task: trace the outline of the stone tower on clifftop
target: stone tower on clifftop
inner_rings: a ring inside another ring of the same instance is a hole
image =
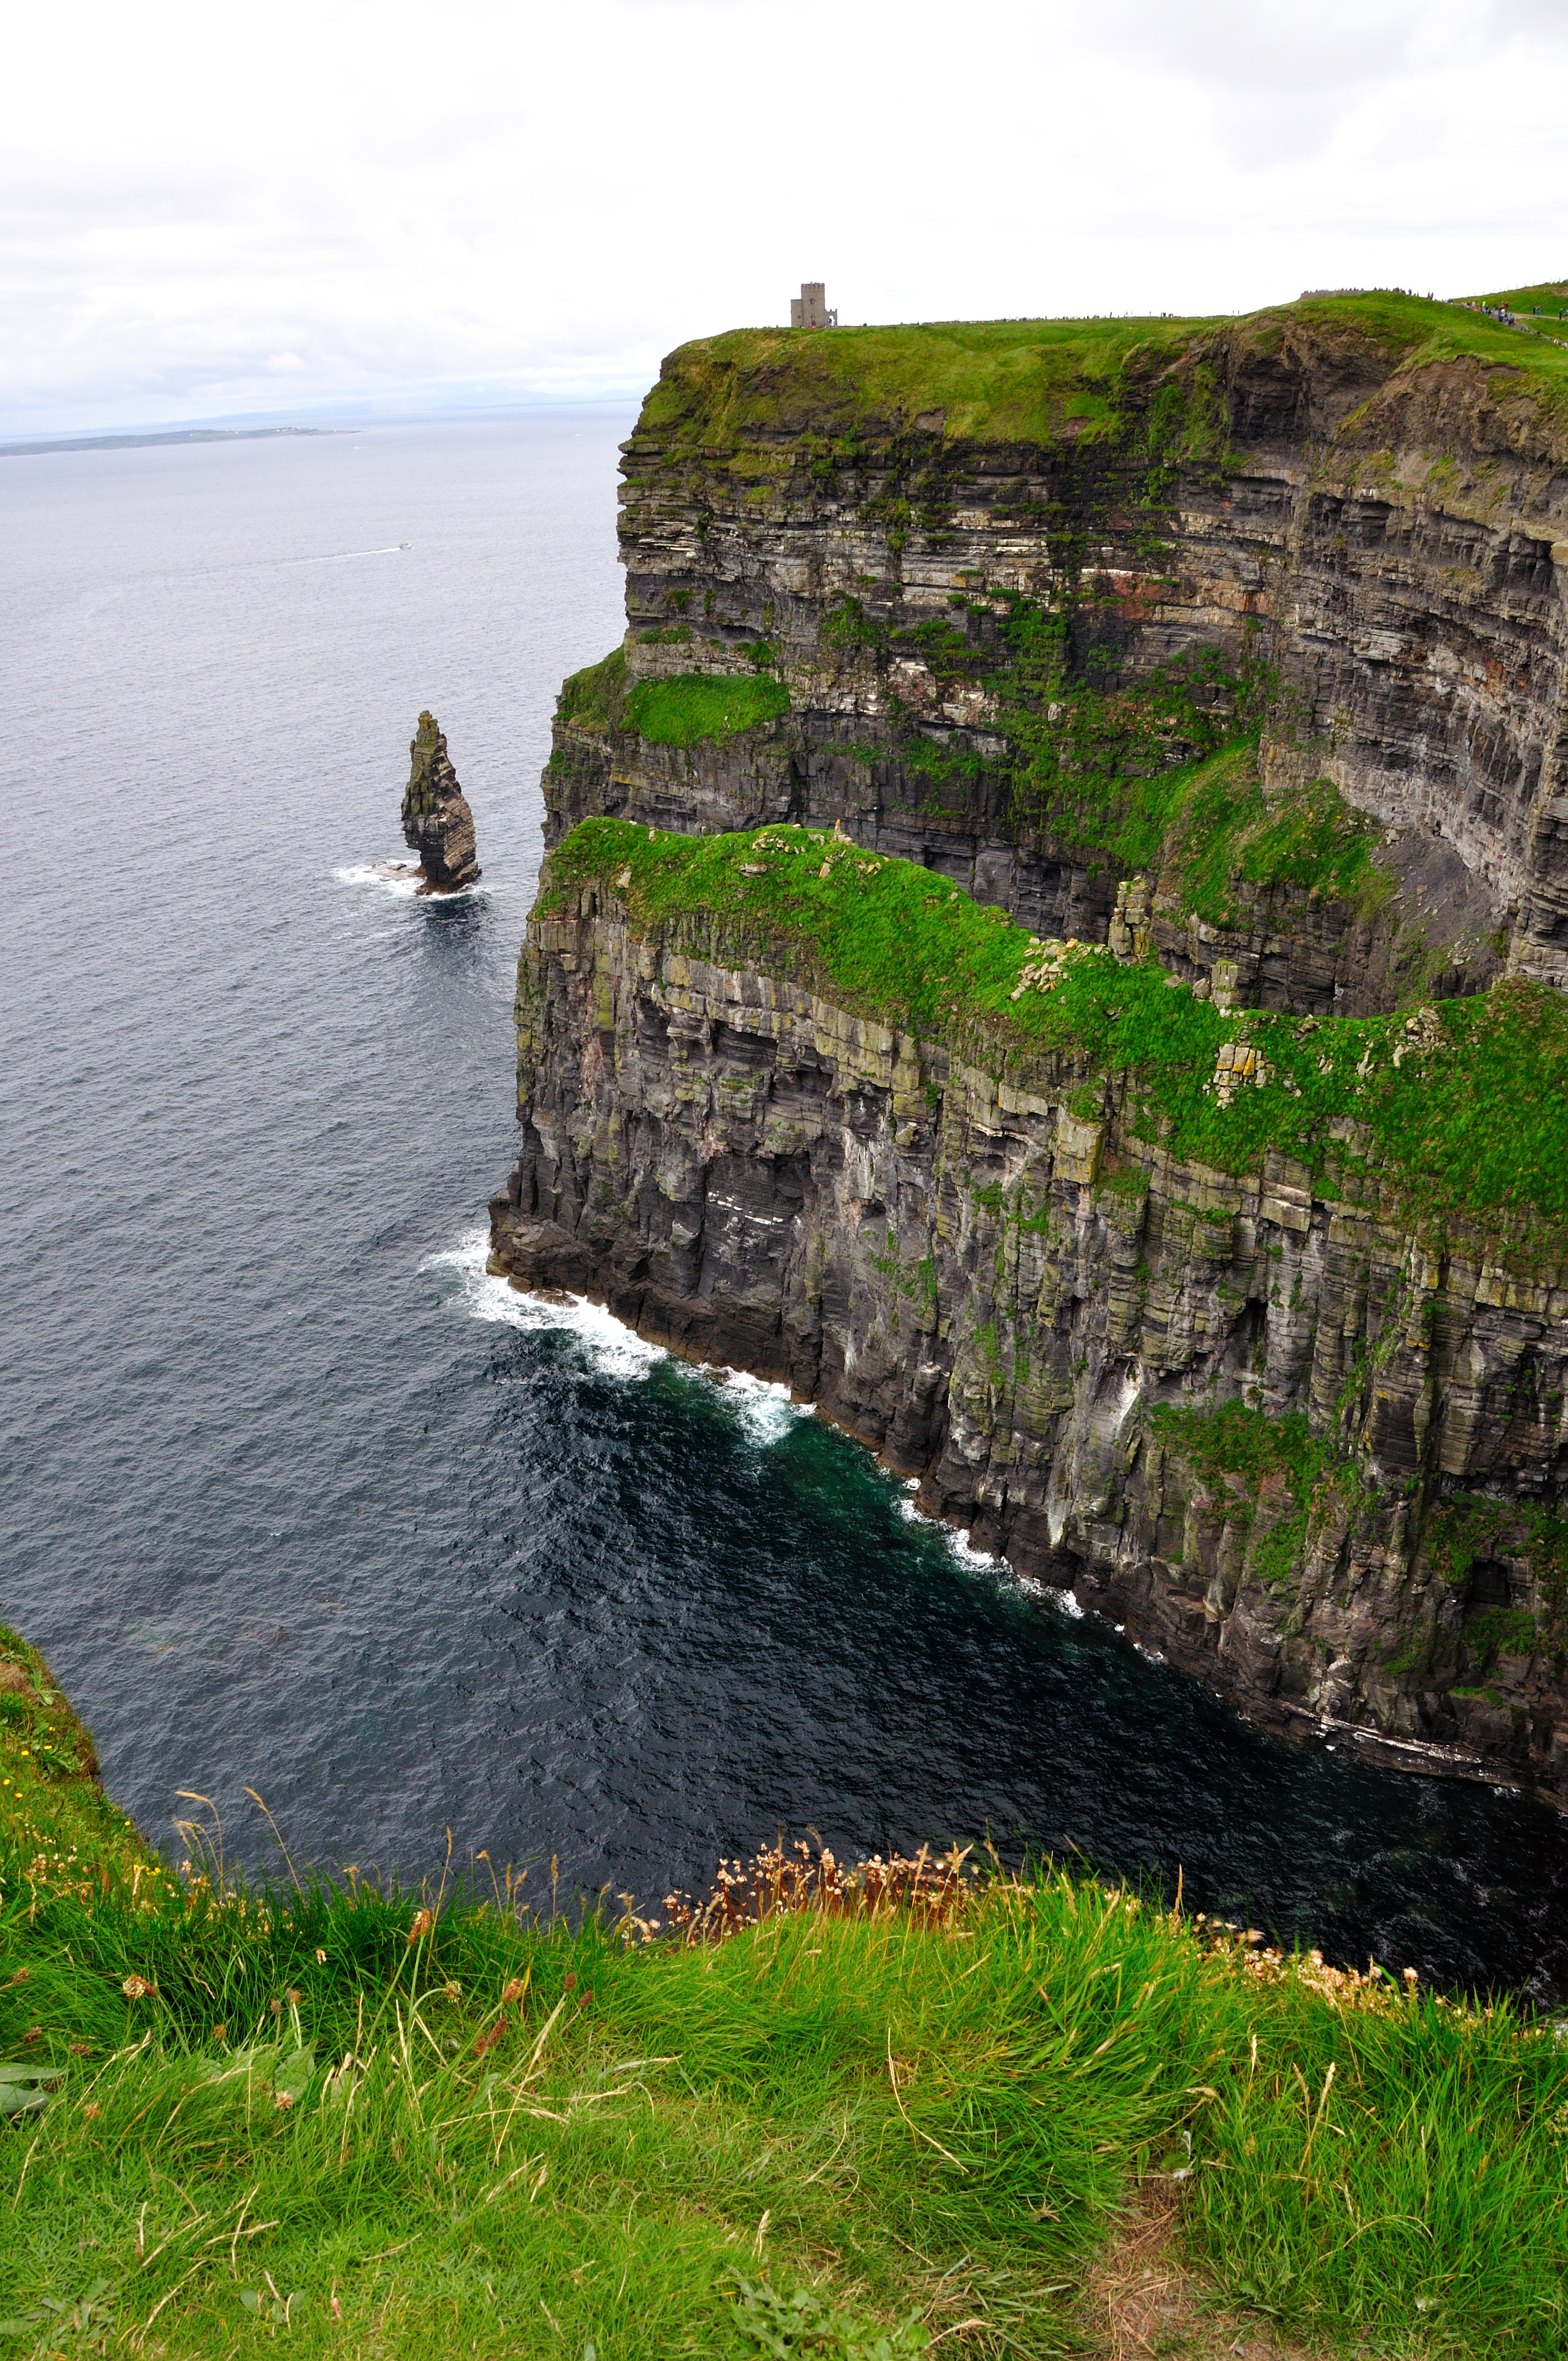
[[[800,298],[791,300],[791,326],[795,328],[816,328],[838,326],[838,310],[828,310],[825,303],[825,284],[821,282],[803,282]]]

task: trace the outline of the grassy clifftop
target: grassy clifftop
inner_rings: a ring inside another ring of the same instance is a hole
[[[1565,2355],[1567,2053],[1506,2004],[1467,2010],[1387,1972],[1357,1977],[1268,1948],[1262,1935],[1193,1921],[1085,1876],[980,1874],[961,1858],[840,1867],[799,1847],[726,1875],[710,1905],[609,1923],[529,1912],[511,1876],[483,1892],[387,1894],[350,1876],[244,1894],[197,1873],[150,1880],[107,1825],[89,1875],[46,1892],[0,1824],[0,2336],[5,2351],[230,2355],[288,2345],[304,2355],[821,2356],[873,2361],[939,2348],[977,2356],[1103,2351],[1121,2332],[1117,2286],[1195,2274],[1197,2295],[1321,2340],[1411,2355]],[[1180,2352],[1226,2354],[1248,2323],[1188,2297]]]
[[[1562,1155],[1562,1107],[1568,1103],[1568,1002],[1548,988],[1519,983],[1398,1016],[1354,1020],[1217,1010],[1154,964],[1124,961],[1094,946],[1047,945],[923,867],[864,851],[851,841],[790,826],[696,840],[602,818],[583,823],[551,856],[538,907],[546,912],[590,880],[619,895],[636,923],[733,964],[759,963],[803,983],[854,1011],[1066,1088],[1085,1118],[1106,1113],[1116,1091],[1135,1133],[1223,1171],[1246,1172],[1277,1148],[1349,1190],[1390,1188],[1414,1219],[1485,1227],[1493,1246],[1560,1261],[1568,1251],[1568,1170]],[[1254,1054],[1243,1083],[1220,1083],[1242,1044]]]
[[[1531,387],[1548,397],[1568,392],[1568,352],[1456,303],[1376,292],[1303,299],[1233,320],[1202,317],[941,323],[821,331],[741,329],[684,345],[667,357],[639,421],[638,436],[663,445],[724,448],[756,435],[840,437],[916,429],[955,439],[1042,445],[1115,434],[1126,399],[1185,361],[1227,375],[1247,362],[1291,352],[1298,363],[1363,375],[1368,385],[1464,358],[1521,371]],[[1544,297],[1537,289],[1518,294],[1520,311]]]
[[[761,428],[791,434],[811,425],[830,433],[860,424],[921,423],[956,437],[1023,442],[1052,440],[1073,422],[1091,429],[1111,416],[1103,388],[1121,371],[1128,353],[1142,348],[1173,360],[1190,340],[1216,322],[1110,321],[955,323],[802,333],[784,330],[737,330],[684,346],[667,358],[644,406],[638,430],[661,439],[718,445]]]

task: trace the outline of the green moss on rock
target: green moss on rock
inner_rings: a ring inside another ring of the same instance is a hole
[[[602,736],[623,726],[627,692],[625,649],[619,647],[595,664],[582,669],[565,679],[558,700],[556,719],[560,725],[574,725]]]
[[[1149,1413],[1149,1428],[1157,1441],[1218,1495],[1227,1517],[1249,1527],[1266,1508],[1272,1520],[1257,1548],[1253,1566],[1255,1577],[1267,1585],[1287,1582],[1299,1575],[1306,1551],[1311,1513],[1320,1487],[1345,1464],[1327,1443],[1311,1438],[1304,1413],[1275,1418],[1255,1406],[1234,1399],[1214,1410],[1159,1405]]]
[[[693,673],[629,682],[625,648],[617,648],[598,663],[566,678],[555,714],[558,727],[575,728],[603,738],[618,731],[633,732],[649,743],[682,747],[733,736],[789,712],[789,691],[762,669],[774,653],[763,642],[748,651],[755,666],[751,675]],[[685,625],[639,635],[643,644],[688,643],[694,635]]]

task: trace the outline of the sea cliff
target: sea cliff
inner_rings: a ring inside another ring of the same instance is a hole
[[[553,859],[521,961],[517,1008],[523,1154],[493,1213],[494,1264],[525,1287],[565,1286],[598,1295],[642,1333],[789,1383],[921,1481],[921,1501],[1278,1723],[1343,1727],[1394,1760],[1513,1775],[1568,1801],[1563,1619],[1568,1598],[1568,1525],[1558,1517],[1568,1330],[1568,1207],[1554,1107],[1568,1082],[1568,1004],[1530,983],[1365,1023],[1223,1013],[1148,961],[1035,939],[918,869],[816,832],[782,829],[701,841],[602,821],[582,827]]]
[[[1390,1761],[1513,1777],[1568,1804],[1564,1367],[1568,1312],[1568,733],[1564,730],[1568,352],[1463,309],[1389,296],[1301,302],[1241,322],[1036,323],[718,337],[670,357],[625,452],[626,643],[564,687],[544,784],[551,858],[519,970],[519,1167],[492,1213],[497,1268],[599,1295],[648,1334],[784,1379],[920,1480],[922,1501],[1282,1727],[1338,1729]]]
[[[1002,323],[822,333],[739,331],[672,354],[625,449],[621,527],[629,626],[622,649],[565,686],[545,787],[551,840],[581,818],[609,813],[682,829],[840,821],[860,841],[930,865],[1042,932],[1104,939],[1121,888],[1146,883],[1153,938],[1166,955],[1257,1004],[1366,1013],[1408,994],[1481,988],[1503,963],[1561,983],[1568,970],[1563,567],[1568,560],[1568,352],[1456,307],[1389,296],[1299,302],[1238,321]],[[1194,861],[1192,814],[1169,783],[1185,763],[1242,741],[1257,750],[1226,844]],[[1303,860],[1284,816],[1320,834],[1333,815],[1367,858],[1326,877]]]

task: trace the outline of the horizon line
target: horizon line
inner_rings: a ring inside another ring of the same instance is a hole
[[[141,446],[184,442],[355,433],[383,425],[455,422],[530,412],[638,406],[647,391],[644,385],[634,390],[556,395],[539,393],[467,401],[433,394],[426,401],[415,397],[343,397],[288,410],[238,410],[184,419],[159,419],[72,427],[0,430],[0,456],[38,456],[60,450]]]

